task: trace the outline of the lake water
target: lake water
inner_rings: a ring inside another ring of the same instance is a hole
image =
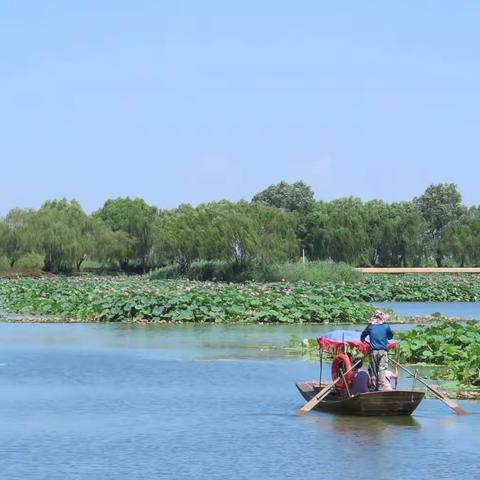
[[[71,324],[0,324],[0,478],[7,480],[124,479],[223,479],[289,479],[327,477],[365,479],[423,479],[480,478],[479,454],[480,404],[476,402],[459,402],[471,415],[459,418],[438,400],[425,400],[411,418],[358,418],[313,412],[303,418],[293,415],[303,402],[294,385],[296,380],[318,378],[318,365],[305,363],[290,355],[282,349],[292,334],[310,338],[332,326],[183,326]]]
[[[392,309],[397,316],[428,316],[434,313],[439,313],[443,316],[452,317],[457,317],[463,319],[475,319],[480,320],[480,302],[375,302],[374,305],[381,309]]]

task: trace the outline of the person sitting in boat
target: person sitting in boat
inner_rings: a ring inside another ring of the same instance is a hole
[[[393,389],[391,385],[391,380],[397,380],[398,378],[398,371],[397,368],[395,372],[388,370],[385,371],[385,377],[386,381],[384,386],[384,390],[391,390]]]
[[[369,320],[369,323],[361,334],[361,341],[365,341],[369,336],[370,347],[369,360],[373,375],[372,379],[373,385],[376,390],[384,390],[387,382],[385,376],[388,365],[388,357],[387,352],[388,340],[393,338],[393,332],[387,322],[390,316],[377,309]]]
[[[350,391],[352,395],[357,394],[369,392],[372,385],[370,376],[368,372],[362,370],[363,363],[361,358],[357,358],[352,362],[357,365],[352,370],[353,373],[352,378],[350,385]]]

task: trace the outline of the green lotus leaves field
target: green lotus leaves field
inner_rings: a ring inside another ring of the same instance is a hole
[[[445,367],[434,371],[434,377],[442,379],[455,380],[468,385],[480,386],[480,324],[476,321],[468,321],[465,325],[452,322],[444,322],[426,326],[420,326],[406,332],[402,332],[399,336],[402,341],[400,350],[403,361],[413,364],[422,363]]]
[[[113,278],[67,278],[58,277],[52,280],[39,279],[0,280],[0,295],[5,311],[48,316],[57,316],[68,319],[99,321],[133,321],[137,320],[182,322],[285,322],[289,323],[310,322],[362,322],[373,312],[370,306],[359,304],[329,288],[300,283],[294,285],[285,283],[261,284],[254,283],[236,284],[201,282],[188,282],[175,280],[151,281],[141,277]]]
[[[151,280],[146,277],[69,277],[0,279],[0,298],[4,311],[87,321],[113,321],[226,322],[284,322],[289,323],[366,322],[373,309],[362,302],[391,300],[402,301],[475,301],[480,299],[480,275],[380,275],[376,276],[366,276],[362,282],[349,284],[341,283],[328,283],[312,284],[304,282],[250,283],[237,284],[175,280]]]
[[[345,286],[343,290],[354,290],[363,301],[427,301],[450,302],[463,301],[467,302],[480,301],[480,275],[476,274],[407,274],[393,275],[368,275],[362,284],[357,287],[351,285]]]

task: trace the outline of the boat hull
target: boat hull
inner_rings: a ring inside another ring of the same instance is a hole
[[[315,410],[344,414],[370,416],[388,416],[411,415],[420,403],[424,397],[425,393],[420,391],[410,390],[395,390],[370,392],[354,395],[349,397],[344,390],[338,391],[334,390],[315,406]],[[305,382],[298,382],[296,386],[306,401],[310,401],[317,392],[328,384],[319,385],[319,383],[314,381],[309,381]]]

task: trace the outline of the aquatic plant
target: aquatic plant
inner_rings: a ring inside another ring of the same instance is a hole
[[[71,319],[94,321],[130,321],[135,320],[158,321],[219,322],[281,322],[292,323],[365,322],[373,309],[362,302],[389,300],[444,301],[474,301],[480,299],[480,275],[404,275],[392,276],[384,275],[367,277],[362,283],[324,282],[320,283],[290,282],[259,283],[249,282],[240,284],[205,282],[182,280],[152,280],[143,276],[95,277],[69,277],[0,279],[0,298],[9,312],[55,316]]]
[[[53,279],[20,279],[0,281],[0,295],[6,311],[32,314],[60,316],[64,318],[83,319],[95,321],[123,321],[142,320],[151,321],[222,322],[280,322],[291,323],[314,322],[364,322],[373,311],[371,307],[346,298],[333,289],[301,282],[293,284],[279,282],[268,284],[251,283],[237,284],[171,280],[151,281],[143,277],[113,277],[107,278],[57,277]]]
[[[463,384],[480,386],[480,324],[475,321],[470,321],[465,324],[445,321],[426,326],[420,326],[408,331],[399,333],[398,337],[402,340],[400,348],[401,359],[408,363],[424,363],[437,366],[433,373],[434,378],[454,380]]]

